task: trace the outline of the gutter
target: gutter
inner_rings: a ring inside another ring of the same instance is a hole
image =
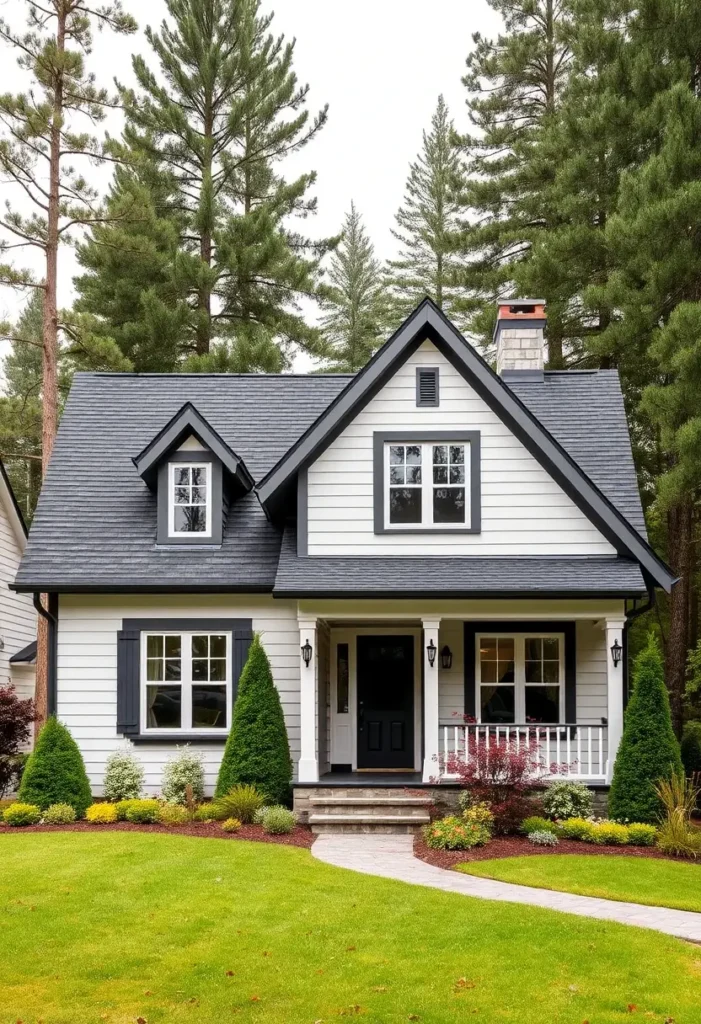
[[[57,645],[58,623],[58,594],[48,594],[49,606],[48,610],[43,606],[40,592],[33,592],[33,603],[36,610],[47,622],[48,635],[47,652],[47,715],[56,715],[57,705]]]
[[[625,619],[622,638],[623,642],[623,677],[624,699],[624,709],[627,707],[630,694],[628,647],[628,632],[630,624],[640,616],[653,609],[656,604],[656,594],[654,590],[648,591],[648,601],[625,612]]]

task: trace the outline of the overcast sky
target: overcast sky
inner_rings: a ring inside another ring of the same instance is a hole
[[[353,198],[361,213],[379,258],[385,259],[395,251],[390,229],[402,196],[409,163],[420,149],[422,130],[428,126],[439,95],[442,91],[459,130],[467,127],[461,78],[473,31],[495,34],[500,22],[485,0],[357,0],[264,0],[264,9],[276,11],[272,30],[296,41],[294,68],[300,81],[310,83],[310,111],[329,103],[328,125],[306,149],[293,157],[289,172],[316,169],[319,213],[308,225],[310,235],[324,236],[336,233]],[[139,21],[139,33],[126,39],[107,34],[97,35],[90,64],[101,84],[109,85],[115,76],[129,82],[131,53],[149,51],[142,31],[146,25],[158,26],[165,14],[164,0],[124,0],[124,5]],[[0,93],[20,88],[23,80],[14,65],[14,56],[6,47],[0,53]],[[63,252],[59,302],[69,304],[75,267],[71,253]],[[16,25],[25,5],[12,0],[0,0],[0,14]],[[14,312],[23,302],[6,291],[0,295],[0,317]],[[8,186],[0,186],[5,200]]]

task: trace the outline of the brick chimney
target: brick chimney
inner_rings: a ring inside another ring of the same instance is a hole
[[[544,366],[544,330],[546,322],[545,299],[515,299],[503,298],[498,300],[498,318],[494,335],[497,353],[497,373],[505,379],[511,378],[540,380],[543,376]]]

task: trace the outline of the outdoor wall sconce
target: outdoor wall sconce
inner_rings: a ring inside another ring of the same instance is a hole
[[[312,657],[313,650],[308,638],[305,643],[301,648],[302,657],[304,662],[307,667],[309,667]]]
[[[443,669],[450,669],[452,665],[452,651],[446,643],[441,651],[441,662]]]
[[[429,666],[433,668],[435,661],[437,652],[437,648],[432,639],[427,646],[426,650],[428,658]]]
[[[616,639],[610,649],[613,663],[614,666],[618,666],[621,660],[623,648],[619,644],[617,639]]]

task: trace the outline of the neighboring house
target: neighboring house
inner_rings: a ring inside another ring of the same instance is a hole
[[[618,374],[610,370],[543,372],[545,312],[541,300],[502,302],[496,332],[497,374],[427,299],[357,375],[186,375],[76,374],[15,586],[20,592],[49,592],[54,645],[49,699],[81,747],[93,786],[99,791],[107,757],[126,737],[144,762],[149,790],[158,792],[163,765],[178,744],[190,743],[205,753],[209,791],[215,779],[251,634],[260,630],[284,708],[299,789],[340,783],[427,784],[441,773],[441,756],[464,747],[466,731],[499,727],[501,736],[537,736],[544,760],[569,765],[571,775],[602,786],[608,783],[622,730],[626,623],[659,587],[670,590],[675,578],[647,543]]]
[[[13,582],[27,543],[27,529],[4,466],[0,460],[0,686],[13,685],[21,698],[34,697],[35,683],[36,633],[37,615],[31,595],[14,592],[10,587]]]

